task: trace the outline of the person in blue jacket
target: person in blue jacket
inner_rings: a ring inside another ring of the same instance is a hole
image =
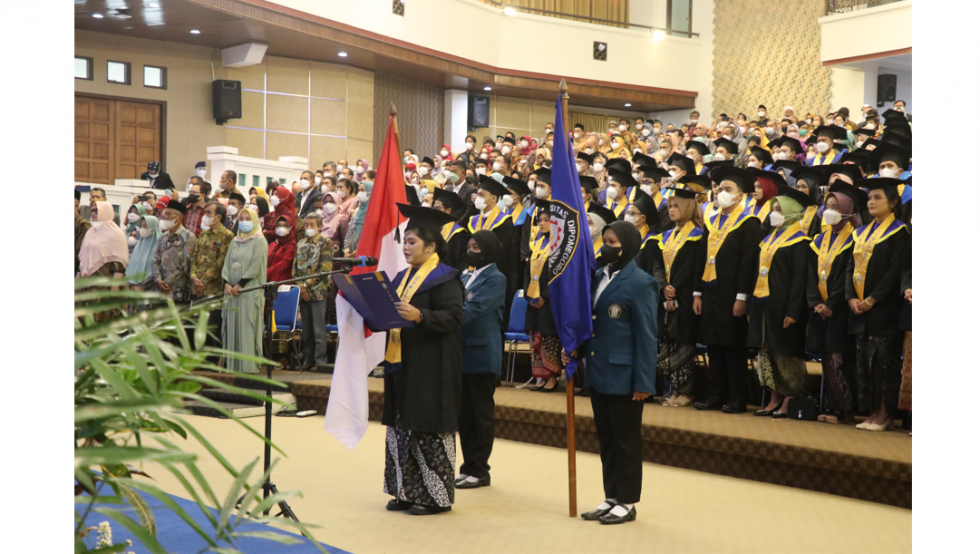
[[[585,376],[585,385],[592,388],[591,400],[602,465],[605,500],[595,509],[582,515],[583,519],[608,524],[618,524],[637,519],[634,504],[640,500],[642,480],[642,449],[641,422],[645,398],[654,393],[658,345],[657,312],[659,288],[654,278],[637,267],[633,259],[640,250],[641,237],[634,225],[625,221],[617,221],[603,228],[603,243],[598,262],[603,268],[596,273],[592,280],[593,334],[590,340],[571,355],[584,358],[588,370]]]
[[[460,441],[463,459],[455,485],[456,489],[470,489],[491,485],[489,460],[494,441],[494,391],[501,373],[503,344],[502,326],[507,280],[495,263],[501,248],[499,240],[491,230],[480,230],[469,238],[465,264],[470,268],[462,273],[461,280],[465,288],[464,314],[462,327],[463,357],[462,398],[458,420]]]

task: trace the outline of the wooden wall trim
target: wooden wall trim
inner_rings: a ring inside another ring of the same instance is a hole
[[[908,54],[912,54],[912,47],[901,49],[852,57],[830,60],[822,62],[822,66],[830,66],[869,60],[877,59],[899,55]]]

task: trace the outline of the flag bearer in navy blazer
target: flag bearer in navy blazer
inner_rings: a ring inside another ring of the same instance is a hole
[[[583,519],[608,524],[617,524],[635,520],[637,511],[633,505],[640,500],[642,477],[642,448],[641,425],[644,401],[655,389],[658,338],[657,323],[658,285],[652,277],[638,268],[633,259],[640,250],[641,237],[633,224],[619,220],[603,229],[603,246],[600,250],[599,264],[605,266],[596,273],[592,281],[593,325],[594,332],[591,339],[571,355],[584,358],[588,369],[584,383],[592,388],[591,399],[602,464],[605,499],[595,510],[582,514]]]
[[[460,276],[465,289],[464,313],[462,330],[463,354],[462,397],[458,422],[463,462],[454,486],[458,489],[472,489],[490,485],[489,461],[494,439],[494,395],[496,383],[500,376],[502,364],[503,338],[501,329],[507,284],[507,279],[495,263],[501,249],[499,240],[493,231],[483,230],[473,233],[468,242],[466,264],[469,268]]]

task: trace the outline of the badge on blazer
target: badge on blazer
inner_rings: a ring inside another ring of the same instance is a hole
[[[474,294],[471,290],[470,292],[467,293],[466,298],[467,301],[471,300]]]
[[[621,307],[617,304],[612,304],[608,310],[608,315],[613,318],[620,318],[622,311]]]

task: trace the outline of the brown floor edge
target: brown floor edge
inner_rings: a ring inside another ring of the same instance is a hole
[[[808,490],[911,509],[912,505],[911,467],[891,462],[877,461],[899,470],[884,472],[892,478],[873,475],[866,472],[843,471],[838,468],[852,466],[854,456],[840,455],[837,464],[833,453],[825,453],[821,462],[829,462],[823,467],[776,460],[724,451],[693,447],[671,442],[651,440],[656,433],[644,428],[644,461],[680,468]],[[497,418],[495,437],[504,439],[565,449],[566,437],[564,426],[543,425],[539,422],[520,421],[520,417]],[[315,410],[322,415],[326,410],[328,388],[319,384],[316,397],[307,386],[294,389],[298,410]],[[577,449],[582,452],[598,453],[598,442],[590,420],[579,426],[576,433]],[[381,421],[383,394],[373,391],[369,395],[369,420]],[[718,437],[723,443],[756,443],[760,442],[728,437]],[[521,410],[511,409],[509,416],[517,415]]]

